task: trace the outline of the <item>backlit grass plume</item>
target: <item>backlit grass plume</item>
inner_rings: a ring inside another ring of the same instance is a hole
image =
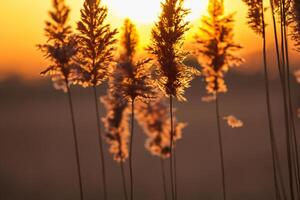
[[[149,101],[154,95],[154,90],[151,78],[151,70],[150,59],[141,59],[137,58],[136,54],[136,50],[138,43],[138,36],[135,25],[127,18],[124,23],[123,30],[121,38],[121,52],[118,65],[113,75],[117,81],[118,79],[120,83],[116,86],[120,89],[115,92],[121,93],[122,97],[128,101],[133,103],[136,101]]]
[[[207,83],[206,89],[209,94],[222,93],[227,92],[227,87],[225,83],[224,77],[225,75],[231,67],[239,66],[242,63],[243,59],[235,55],[235,52],[241,49],[242,47],[234,41],[234,34],[233,30],[234,24],[234,14],[224,15],[224,8],[222,0],[210,0],[209,5],[208,11],[209,15],[202,18],[202,25],[200,29],[200,33],[196,35],[197,48],[196,52],[201,59],[201,63],[203,67],[202,72],[204,76]]]
[[[300,51],[300,1],[298,0],[293,0],[293,32],[291,34],[293,40],[294,40],[297,51]]]
[[[218,136],[218,141],[221,167],[222,197],[225,200],[227,199],[226,177],[225,170],[223,146],[223,141],[221,132],[221,128],[219,102],[219,93],[227,93],[227,88],[224,77],[231,67],[239,66],[244,60],[234,54],[243,47],[241,46],[234,41],[234,34],[233,30],[234,24],[234,14],[225,15],[224,10],[224,5],[223,0],[210,0],[208,8],[208,16],[204,16],[202,19],[202,25],[199,33],[195,36],[197,45],[196,52],[203,67],[202,72],[203,75],[207,84],[206,88],[207,92],[212,96],[215,101]]]
[[[70,10],[65,4],[63,0],[53,0],[53,11],[49,11],[49,13],[51,20],[47,21],[46,20],[45,35],[48,39],[46,44],[41,44],[37,46],[44,54],[47,59],[51,61],[52,64],[45,70],[40,74],[45,75],[50,75],[54,84],[54,88],[67,92],[69,85],[73,82],[77,75],[79,71],[79,66],[73,61],[74,57],[78,52],[78,46],[76,38],[72,35],[72,31],[71,27],[67,24],[69,17]]]
[[[78,36],[79,44],[79,55],[77,59],[81,66],[81,75],[76,82],[84,87],[92,87],[94,96],[95,107],[97,122],[98,137],[100,150],[100,156],[102,172],[102,179],[104,200],[107,200],[107,193],[106,172],[102,137],[100,124],[99,120],[100,120],[98,96],[96,87],[105,81],[113,71],[113,60],[115,48],[114,44],[116,43],[115,35],[117,34],[117,29],[110,29],[110,25],[105,22],[108,12],[107,8],[101,5],[101,0],[84,0],[83,9],[81,9],[81,20],[77,24],[77,29],[79,32]]]
[[[45,34],[47,38],[47,43],[45,44],[38,45],[39,49],[44,53],[46,58],[51,61],[51,65],[47,69],[40,74],[44,75],[48,75],[52,76],[52,81],[54,82],[54,86],[58,89],[61,89],[67,93],[69,102],[72,123],[73,135],[77,168],[78,179],[79,183],[80,195],[80,199],[83,200],[83,189],[82,182],[80,161],[79,156],[79,151],[77,135],[76,131],[74,115],[72,98],[71,96],[70,85],[77,76],[79,71],[79,67],[73,60],[76,55],[78,51],[77,41],[74,36],[71,35],[72,33],[71,27],[67,24],[68,22],[70,10],[65,4],[64,0],[53,0],[53,10],[49,12],[50,20],[46,22]]]
[[[125,162],[129,154],[128,145],[130,134],[129,129],[129,117],[130,113],[129,111],[127,102],[121,100],[121,96],[116,93],[109,93],[105,97],[101,97],[101,101],[105,106],[107,112],[106,116],[101,119],[104,123],[106,135],[105,133],[107,143],[110,145],[109,151],[113,154],[114,160],[118,162]],[[112,84],[114,83],[109,83]]]
[[[78,36],[79,40],[80,49],[80,62],[84,72],[85,79],[79,80],[79,84],[85,87],[92,86],[97,86],[104,82],[109,76],[113,70],[112,64],[115,48],[114,44],[116,43],[115,35],[118,33],[116,29],[111,29],[109,24],[105,23],[108,11],[107,8],[101,5],[101,0],[85,0],[83,7],[81,10],[81,20],[77,24],[77,28],[79,32]]]
[[[170,118],[169,107],[165,98],[163,97],[159,97],[154,101],[150,103],[139,103],[136,107],[136,111],[137,115],[136,116],[137,120],[142,127],[148,138],[145,144],[146,149],[152,154],[161,158],[166,158],[170,157],[171,148],[170,143]],[[182,130],[186,125],[185,123],[181,123],[177,122],[176,118],[174,116],[174,144],[173,149],[176,141],[182,138]]]
[[[108,90],[108,94],[101,98],[102,103],[104,104],[107,112],[105,117],[101,118],[104,124],[106,134],[105,135],[106,141],[109,145],[109,152],[113,154],[114,160],[120,163],[124,195],[125,200],[129,199],[128,198],[127,190],[126,185],[126,181],[123,162],[125,162],[129,155],[128,145],[129,141],[130,134],[129,129],[129,120],[130,110],[126,101],[122,100],[122,97],[118,93]],[[116,82],[112,77],[109,82],[110,88],[117,89],[115,86]]]
[[[131,131],[130,138],[129,163],[130,171],[131,193],[131,199],[134,199],[133,169],[132,162],[132,155],[134,132],[134,119],[135,111],[134,107],[136,101],[148,102],[154,95],[154,90],[152,85],[151,76],[150,65],[149,63],[150,59],[138,59],[136,55],[136,50],[138,43],[138,37],[136,29],[134,24],[127,18],[124,23],[123,30],[121,38],[121,45],[122,51],[119,59],[119,63],[113,75],[113,80],[114,78],[116,85],[110,85],[116,88],[109,88],[112,93],[116,92],[116,93],[120,94],[123,100],[129,102],[131,106]]]
[[[185,17],[189,14],[189,10],[183,8],[184,0],[166,0],[161,4],[162,12],[158,21],[152,30],[152,35],[151,44],[148,48],[149,53],[150,53],[156,57],[157,71],[162,77],[158,80],[158,84],[162,91],[168,96],[172,96],[177,98],[180,100],[186,100],[184,96],[183,96],[185,89],[189,87],[190,83],[194,76],[199,74],[199,72],[193,68],[184,65],[183,61],[187,54],[186,52],[182,51],[182,45],[183,47],[185,33],[189,30],[189,22],[185,22]]]
[[[166,98],[161,95],[156,100],[149,103],[138,103],[136,107],[136,118],[139,123],[148,137],[145,144],[146,149],[153,155],[160,157],[161,163],[162,181],[163,185],[164,199],[167,200],[168,198],[166,178],[166,174],[163,160],[171,156],[170,124],[170,114],[169,107],[167,103]],[[173,133],[174,137],[174,144],[172,144],[172,148],[175,148],[175,144],[177,140],[181,139],[182,135],[182,130],[187,124],[178,122],[174,116],[174,129]]]
[[[156,71],[160,78],[157,81],[157,85],[165,95],[169,97],[170,101],[170,144],[171,148],[170,157],[170,164],[172,199],[176,199],[177,195],[176,170],[176,164],[173,171],[173,154],[172,156],[173,130],[173,97],[174,97],[180,100],[186,100],[184,96],[185,89],[189,87],[194,76],[199,75],[199,71],[193,68],[184,65],[183,61],[187,54],[187,53],[182,50],[185,34],[189,29],[189,22],[185,22],[185,17],[189,14],[189,10],[183,8],[184,0],[165,0],[161,5],[162,10],[158,22],[156,22],[152,32],[151,44],[148,48],[149,53],[153,55],[155,58]],[[176,154],[174,154],[175,159]]]

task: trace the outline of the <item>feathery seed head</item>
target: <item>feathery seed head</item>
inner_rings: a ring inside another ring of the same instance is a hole
[[[136,29],[129,19],[126,19],[124,24],[122,38],[121,42],[122,48],[122,52],[120,57],[120,61],[113,75],[114,85],[117,89],[111,88],[111,91],[120,93],[125,100],[129,101],[137,101],[135,100],[147,101],[151,99],[154,95],[154,90],[151,79],[151,74],[150,59],[141,59],[137,61],[135,54],[138,40]]]
[[[185,100],[184,96],[184,92],[186,88],[190,87],[190,83],[194,76],[199,75],[199,72],[195,69],[184,65],[183,61],[187,54],[187,53],[182,51],[185,33],[189,30],[189,22],[185,22],[184,18],[189,14],[189,10],[183,8],[184,0],[165,0],[165,2],[161,4],[162,8],[162,12],[158,21],[155,26],[152,30],[152,40],[151,44],[147,49],[156,59],[157,72],[160,76],[159,80],[156,81],[160,89],[168,96],[172,95],[180,100]]]
[[[136,108],[137,118],[138,123],[141,125],[145,133],[147,134],[148,138],[145,145],[148,150],[154,155],[163,158],[168,158],[170,155],[170,121],[169,108],[164,97],[159,97],[154,101],[148,104],[142,102],[137,104]],[[178,123],[175,118],[174,123],[174,131],[173,135],[174,143],[178,140],[182,138],[182,129],[186,127],[187,123]],[[175,148],[175,144],[173,144],[173,148]]]
[[[200,34],[196,35],[196,42],[199,46],[196,51],[199,57],[202,61],[202,73],[207,83],[206,89],[209,94],[222,93],[227,92],[227,87],[225,83],[224,77],[231,67],[239,66],[243,61],[243,59],[235,55],[234,53],[242,48],[240,45],[234,42],[234,35],[233,31],[234,15],[232,14],[225,16],[224,13],[223,0],[210,0],[209,5],[209,15],[202,18],[203,25],[200,29]]]
[[[102,103],[104,104],[107,111],[106,117],[102,118],[106,132],[106,141],[110,146],[109,151],[114,155],[114,159],[118,162],[124,162],[128,157],[128,143],[130,134],[129,133],[129,123],[128,123],[130,111],[127,107],[127,102],[121,101],[121,96],[117,95],[117,93],[113,94],[109,92],[107,96],[101,98]]]
[[[115,43],[116,43],[115,35],[118,33],[116,29],[111,30],[110,25],[105,23],[108,11],[106,7],[101,6],[101,0],[85,0],[83,7],[81,10],[81,20],[77,24],[77,29],[79,32],[78,36],[79,44],[79,54],[77,58],[77,62],[81,65],[83,75],[80,77],[85,77],[85,80],[80,79],[77,83],[85,87],[92,86],[96,86],[101,84],[107,79],[114,69],[112,63],[114,60]]]
[[[71,27],[67,23],[69,16],[70,9],[65,5],[64,0],[53,0],[53,11],[48,12],[51,20],[46,22],[45,34],[48,39],[47,43],[38,45],[39,50],[43,53],[46,58],[53,63],[40,74],[44,75],[48,75],[52,76],[52,80],[54,83],[55,88],[65,91],[67,90],[67,86],[73,81],[79,71],[80,67],[74,62],[74,58],[78,52],[78,42],[76,37],[72,34]]]

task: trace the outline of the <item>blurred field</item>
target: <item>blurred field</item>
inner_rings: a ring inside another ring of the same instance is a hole
[[[66,96],[61,92],[53,90],[49,80],[27,82],[23,82],[15,77],[0,83],[0,200],[75,200],[79,198],[75,167],[75,159],[69,112]],[[225,162],[227,173],[228,196],[230,200],[274,200],[271,158],[265,102],[265,96],[262,75],[242,75],[233,73],[227,77],[230,93],[221,96],[221,111],[223,115],[233,114],[245,122],[245,127],[241,129],[231,129],[223,122],[222,127],[225,152]],[[177,111],[177,116],[181,121],[188,122],[189,126],[184,131],[184,138],[178,143],[177,150],[179,199],[186,200],[220,200],[221,190],[219,157],[217,145],[217,134],[214,110],[214,103],[201,103],[201,97],[205,95],[204,85],[199,79],[193,82],[193,87],[187,91],[189,101],[185,103],[176,103]],[[101,199],[100,170],[99,152],[96,131],[96,124],[91,90],[77,88],[72,90],[75,107],[76,122],[80,140],[80,152],[85,195],[86,200]],[[144,148],[145,134],[138,128],[136,132],[133,156],[137,200],[163,200],[159,159],[150,155]],[[282,166],[286,166],[281,95],[278,80],[272,80],[272,104],[275,129],[281,154],[281,160]],[[120,183],[121,179],[119,166],[112,160],[112,156],[106,151],[106,157],[108,173],[109,195],[109,200],[117,200],[124,199]],[[293,85],[295,108],[300,106],[300,100],[299,88],[293,80]],[[102,87],[99,92],[104,94],[106,88]],[[296,125],[299,131],[299,119]],[[102,106],[102,117],[104,111]]]

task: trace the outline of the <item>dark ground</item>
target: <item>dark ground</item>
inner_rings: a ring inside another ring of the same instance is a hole
[[[66,95],[62,92],[53,90],[48,80],[37,82],[24,83],[14,78],[0,83],[0,200],[74,200],[79,199],[74,152],[69,112]],[[221,115],[233,114],[245,122],[244,129],[230,129],[223,120],[222,127],[224,142],[226,177],[229,200],[274,200],[271,159],[264,91],[263,79],[262,75],[244,75],[232,73],[227,77],[230,92],[221,96]],[[201,80],[193,81],[193,87],[187,91],[188,103],[175,103],[178,109],[177,116],[181,121],[188,122],[189,126],[184,131],[184,138],[178,143],[177,150],[179,200],[219,200],[221,195],[220,168],[217,141],[216,122],[214,112],[214,103],[202,103],[201,98],[205,92]],[[73,92],[76,120],[79,137],[80,153],[84,186],[85,200],[101,200],[100,169],[99,152],[96,131],[96,122],[93,104],[92,90],[75,88]],[[136,131],[134,149],[134,164],[136,200],[163,200],[161,183],[160,160],[150,155],[144,148],[145,136],[139,127]],[[272,104],[275,129],[281,154],[281,166],[286,166],[281,95],[278,81],[272,81]],[[112,156],[105,150],[110,200],[123,200],[123,195],[120,183],[121,179],[119,165],[112,160]],[[295,108],[299,106],[299,85],[293,84]],[[287,178],[286,169],[283,177]],[[299,122],[297,118],[297,128],[299,129]],[[104,93],[104,87],[99,92]]]

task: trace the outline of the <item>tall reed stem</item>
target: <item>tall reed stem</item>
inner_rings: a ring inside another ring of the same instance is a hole
[[[104,157],[103,142],[101,132],[101,123],[99,122],[100,118],[99,108],[100,110],[100,108],[97,97],[97,90],[95,85],[94,84],[93,89],[95,105],[96,114],[97,124],[98,138],[100,150],[100,156],[101,162],[102,176],[103,192],[103,196],[104,200],[107,200],[107,187],[106,174],[105,161]]]
[[[280,57],[279,45],[279,41],[277,32],[277,28],[275,15],[275,11],[274,4],[273,0],[270,0],[272,18],[273,26],[274,37],[276,50],[277,64],[280,80],[281,84],[281,88],[284,95],[284,87],[283,77],[284,75],[282,69]],[[274,149],[276,165],[276,167],[278,171],[279,176],[279,180],[281,187],[283,199],[285,200],[287,199],[286,192],[284,185],[284,181],[283,179],[282,172],[279,160],[278,151],[277,147],[276,146],[276,142],[275,137],[273,143],[275,144]],[[285,114],[285,122],[287,123],[287,117]],[[286,129],[286,133],[290,130]],[[283,94],[283,99],[285,99],[285,97]],[[287,124],[286,125],[287,128]]]
[[[162,178],[163,188],[164,196],[164,200],[168,200],[167,188],[166,179],[166,175],[165,171],[164,162],[163,158],[160,158],[161,168]]]
[[[70,111],[72,124],[73,135],[75,150],[76,161],[77,167],[77,171],[79,184],[80,194],[80,199],[83,200],[83,186],[82,181],[81,168],[79,154],[79,150],[77,134],[76,130],[75,121],[73,105],[71,93],[68,81],[67,82],[67,78],[65,81],[67,89],[68,98]]]
[[[291,137],[290,121],[289,117],[290,117],[289,113],[288,96],[289,96],[286,88],[287,76],[286,64],[285,55],[286,51],[285,50],[285,37],[286,39],[285,30],[285,13],[284,6],[285,8],[283,1],[280,1],[280,8],[281,24],[280,28],[281,32],[281,49],[283,68],[282,66],[283,76],[282,75],[283,79],[284,86],[283,84],[284,100],[284,104],[286,119],[286,130],[287,128],[286,140],[287,146],[286,144],[287,152],[288,165],[289,173],[289,183],[291,199],[293,200],[295,199],[294,188],[294,180],[292,162],[292,156]]]
[[[177,159],[176,152],[176,148],[174,148],[173,151],[173,158],[174,174],[174,182],[175,196],[175,200],[177,200],[178,193],[177,182]]]
[[[123,161],[121,159],[120,163],[120,167],[121,171],[122,181],[124,196],[125,200],[128,200],[128,197],[126,185],[126,179],[125,174]]]
[[[217,121],[218,139],[219,151],[220,155],[221,169],[222,187],[223,200],[226,200],[227,196],[226,192],[225,171],[224,158],[223,145],[221,129],[220,120],[219,102],[219,97],[217,92],[216,94],[216,102],[215,100],[216,106],[215,104],[216,112]]]
[[[129,160],[130,176],[130,183],[131,189],[130,187],[131,195],[131,200],[135,199],[134,198],[134,190],[133,173],[132,156],[133,143],[134,125],[134,119],[135,115],[134,110],[134,100],[132,100],[131,105],[131,113],[132,111],[131,120],[131,132],[130,143]]]
[[[170,93],[170,104],[169,102],[170,110],[169,108],[170,112],[170,172],[171,184],[172,200],[175,200],[175,194],[176,192],[174,190],[174,180],[173,163],[173,97]]]
[[[291,90],[290,70],[289,52],[289,48],[287,36],[288,32],[287,30],[286,17],[284,12],[283,17],[283,22],[284,38],[284,42],[286,61],[286,68],[287,84],[288,104],[290,116],[290,123],[291,137],[293,148],[295,162],[294,160],[295,173],[296,179],[295,177],[296,182],[296,186],[298,198],[300,198],[299,196],[300,190],[300,181],[299,172],[300,174],[299,167],[298,147],[297,137],[296,134],[295,123],[294,119],[292,99]],[[284,4],[283,7],[285,7]]]
[[[280,197],[280,193],[278,183],[276,168],[276,161],[275,148],[276,148],[274,132],[273,127],[272,115],[270,97],[269,78],[268,73],[267,62],[266,43],[265,21],[264,16],[264,7],[262,2],[262,27],[263,47],[263,59],[264,73],[264,77],[266,96],[266,102],[268,119],[269,133],[270,139],[270,143],[272,155],[272,159],[273,175],[274,183],[275,195],[277,200],[281,199]]]

